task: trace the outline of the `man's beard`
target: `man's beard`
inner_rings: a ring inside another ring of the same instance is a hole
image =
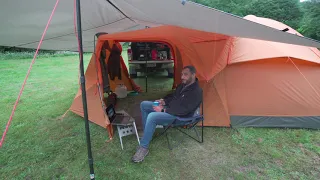
[[[192,82],[192,78],[188,79],[183,81],[185,82],[182,82],[186,85],[188,85]]]

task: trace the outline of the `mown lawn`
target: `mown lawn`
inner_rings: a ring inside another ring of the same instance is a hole
[[[100,126],[90,123],[93,156],[96,179],[320,179],[320,131],[296,129],[245,128],[234,131],[228,128],[220,128],[206,127],[204,132],[205,142],[200,144],[188,139],[184,140],[183,144],[171,151],[167,147],[166,138],[162,137],[152,142],[150,153],[143,163],[139,164],[131,163],[130,159],[135,151],[137,144],[136,140],[133,136],[124,138],[124,150],[121,150],[118,136],[110,143],[105,142],[108,138],[105,130]],[[32,71],[3,146],[0,150],[0,179],[89,179],[89,170],[87,160],[87,151],[85,135],[84,122],[81,117],[69,112],[62,120],[61,116],[68,109],[78,88],[78,56],[45,57],[37,59]],[[9,59],[0,59],[0,133],[2,134],[30,63],[31,59]],[[137,97],[137,99],[157,96],[158,91],[148,93]],[[171,131],[170,136],[176,138],[180,137],[179,132]],[[163,80],[164,87],[170,87],[170,80]],[[149,81],[149,86],[160,81],[151,79]],[[91,55],[85,55],[86,65]],[[145,82],[141,79],[141,83]]]

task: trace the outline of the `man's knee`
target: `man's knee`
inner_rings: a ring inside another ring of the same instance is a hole
[[[151,101],[142,101],[140,104],[140,108],[142,109],[146,109],[147,108],[151,105],[150,102]]]
[[[158,118],[157,115],[158,117],[159,112],[152,112],[148,114],[147,121],[149,123],[156,123]]]

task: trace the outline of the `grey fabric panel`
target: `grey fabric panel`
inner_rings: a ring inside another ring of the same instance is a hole
[[[146,26],[153,27],[165,24],[183,27],[210,32],[214,32],[231,36],[249,38],[316,47],[320,47],[320,42],[312,39],[281,31],[234,15],[210,8],[188,1],[183,6],[180,0],[110,0],[113,5],[105,0],[83,0],[81,3],[81,15],[83,35],[83,47],[85,52],[93,52],[93,37],[98,32],[114,33],[136,29],[144,29]],[[36,48],[55,4],[55,0],[30,0],[22,4],[25,1],[11,0],[2,0],[0,8],[0,20],[1,24],[0,33],[0,46],[11,46],[27,48]],[[59,2],[42,45],[40,49],[59,50],[73,50],[77,51],[77,41],[74,32],[74,2],[70,0],[65,0]]]
[[[234,127],[274,127],[299,128],[303,128],[320,129],[320,116],[313,116],[293,117],[282,117],[256,116],[230,116],[231,124]]]

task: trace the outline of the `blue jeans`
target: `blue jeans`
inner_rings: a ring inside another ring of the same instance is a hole
[[[157,125],[167,125],[172,123],[176,118],[176,117],[167,113],[163,112],[155,112],[153,109],[153,102],[147,101],[143,101],[140,105],[142,116],[142,123],[144,131],[144,134],[140,142],[140,146],[145,147],[143,148],[148,148],[149,146],[150,141],[151,141]]]

